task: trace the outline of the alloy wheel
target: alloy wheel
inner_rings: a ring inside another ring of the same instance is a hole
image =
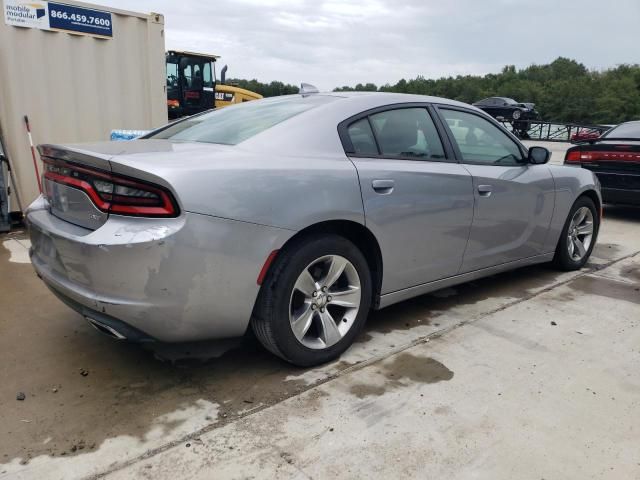
[[[340,255],[326,255],[311,262],[300,274],[294,285],[290,299],[289,312],[290,325],[297,340],[305,346],[312,349],[323,349],[331,347],[340,341],[352,327],[358,314],[361,301],[361,282],[357,270],[350,261]]]
[[[567,245],[569,256],[573,261],[578,261],[582,260],[589,250],[593,239],[594,228],[593,215],[591,210],[588,207],[584,206],[576,210],[571,220],[567,233]]]

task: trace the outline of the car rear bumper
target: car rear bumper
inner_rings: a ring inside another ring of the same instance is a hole
[[[602,192],[603,202],[609,204],[634,205],[640,205],[640,190],[634,190],[610,188],[603,187]]]
[[[31,260],[37,274],[63,301],[86,317],[119,331],[127,331],[130,340],[142,341],[157,340],[167,342],[236,337],[245,334],[259,288],[256,281],[265,259],[291,235],[291,231],[185,212],[179,218],[163,219],[132,218],[111,215],[104,225],[93,231],[73,225],[51,214],[44,199],[40,198],[28,209],[27,218],[32,243]]]
[[[632,172],[601,170],[593,168],[590,168],[596,175],[600,181],[603,200],[604,203],[615,204],[640,205],[640,174]]]
[[[44,283],[61,301],[84,317],[88,322],[98,330],[118,340],[124,340],[137,343],[146,343],[155,342],[156,339],[121,320],[92,309],[76,301],[61,290],[50,279]]]

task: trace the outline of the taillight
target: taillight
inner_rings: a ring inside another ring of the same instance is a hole
[[[580,156],[581,152],[579,150],[576,150],[572,151],[568,151],[565,157],[565,162],[580,162]]]
[[[180,107],[180,103],[178,100],[172,99],[168,99],[167,102],[167,106],[171,108],[176,108]]]
[[[572,163],[604,161],[635,162],[640,162],[640,152],[620,151],[588,150],[574,150],[572,151],[568,151],[565,157],[565,162]]]
[[[54,182],[66,185],[81,190],[88,195],[97,208],[105,212],[131,216],[158,217],[175,217],[179,213],[177,205],[170,192],[162,187],[139,180],[130,178],[56,159],[42,157],[45,169],[44,177]]]

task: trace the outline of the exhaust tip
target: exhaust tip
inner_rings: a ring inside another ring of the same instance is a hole
[[[92,326],[97,330],[102,333],[118,340],[126,340],[126,336],[116,330],[110,326],[104,324],[94,319],[89,317],[84,317],[90,324]]]

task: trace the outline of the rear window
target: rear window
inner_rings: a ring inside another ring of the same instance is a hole
[[[318,106],[328,103],[340,97],[324,95],[312,95],[305,97],[296,95],[288,97],[280,97],[257,101],[253,101],[219,109],[209,113],[192,117],[176,123],[155,134],[145,137],[155,139],[166,139],[176,141],[213,143],[235,145],[248,139],[288,119]]]
[[[640,122],[634,122],[630,123],[622,124],[609,130],[604,137],[612,139],[615,138],[630,138],[634,139],[636,138],[640,140]]]

